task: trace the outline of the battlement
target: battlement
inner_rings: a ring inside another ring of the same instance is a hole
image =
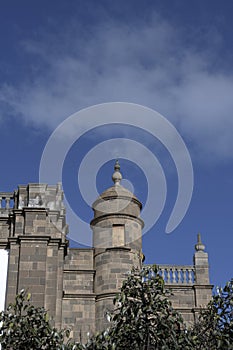
[[[0,246],[5,249],[9,247],[10,241],[12,239],[25,239],[30,236],[32,239],[33,235],[37,239],[43,236],[48,237],[45,239],[58,239],[65,243],[66,239],[66,235],[68,231],[68,226],[66,223],[66,213],[63,201],[63,192],[60,184],[55,185],[39,184],[31,183],[27,185],[19,185],[17,190],[10,192],[0,192]]]
[[[36,208],[40,207],[47,208],[51,210],[57,210],[61,212],[61,214],[65,214],[65,208],[63,202],[63,193],[60,182],[56,185],[52,185],[33,183],[26,185],[19,185],[17,190],[13,192],[0,192],[0,209],[2,213],[4,213],[4,209],[8,211],[12,209],[21,209],[24,207],[32,207]]]
[[[19,185],[17,190],[13,192],[0,192],[0,209],[7,209],[5,210],[14,209],[21,209],[24,207],[42,207],[47,208],[51,210],[58,210],[60,211],[65,209],[63,202],[63,192],[61,188],[61,184],[53,185],[33,183],[29,183],[28,185]]]

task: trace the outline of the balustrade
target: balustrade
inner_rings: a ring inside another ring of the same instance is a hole
[[[180,266],[174,265],[176,266],[164,265],[159,265],[159,272],[162,277],[167,284],[194,284],[195,282],[195,270],[194,266]]]
[[[189,265],[180,265],[182,266],[174,265],[175,266],[169,265],[158,265],[158,269],[159,273],[164,280],[166,284],[178,284],[176,285],[188,284],[190,285],[195,283],[195,266]]]
[[[14,193],[12,192],[0,192],[0,209],[8,209],[8,210],[14,207]]]

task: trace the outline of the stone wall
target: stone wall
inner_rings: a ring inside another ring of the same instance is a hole
[[[66,239],[67,227],[65,220],[65,210],[62,202],[63,194],[60,185],[54,186],[35,184],[30,184],[27,186],[19,186],[16,191],[8,196],[5,194],[0,195],[0,201],[1,205],[0,212],[0,247],[9,250],[8,276],[7,280],[6,297],[6,304],[13,302],[17,293],[22,289],[27,289],[32,295],[32,303],[36,306],[43,306],[49,311],[54,323],[57,327],[61,327],[62,315],[63,275],[64,257],[66,253],[68,243]],[[7,200],[10,196],[10,202]]]
[[[87,338],[87,333],[93,334],[95,331],[95,304],[94,283],[95,271],[93,267],[94,259],[94,249],[69,249],[65,260],[63,276],[63,290],[62,313],[62,326],[67,327],[71,329],[71,334],[75,339],[85,341]]]
[[[130,203],[125,199],[127,203],[123,213],[115,213],[103,214],[105,209],[109,207],[109,200],[111,204],[110,209],[117,205],[117,198],[112,199],[110,194],[115,196],[115,191],[105,192],[107,202],[101,204],[94,212],[95,217],[92,223],[94,239],[94,248],[83,249],[69,248],[66,236],[68,230],[63,202],[63,195],[60,185],[53,186],[34,184],[30,184],[26,186],[21,186],[13,193],[0,193],[0,249],[9,250],[8,275],[6,294],[6,304],[13,301],[16,295],[22,288],[27,289],[32,293],[32,301],[35,305],[44,306],[52,317],[55,326],[71,328],[74,339],[83,341],[87,340],[87,335],[103,329],[108,325],[105,312],[113,307],[112,300],[132,266],[141,266],[141,231],[143,223],[139,216],[141,207],[140,202],[133,198],[132,205],[133,216],[130,211]],[[187,323],[193,322],[201,307],[205,306],[211,297],[211,287],[209,279],[208,255],[199,235],[193,264],[189,266],[178,266],[160,265],[160,274],[164,277],[166,285],[174,294],[171,298],[174,307],[182,313]],[[125,197],[129,193],[121,190]],[[115,235],[120,234],[119,240]]]

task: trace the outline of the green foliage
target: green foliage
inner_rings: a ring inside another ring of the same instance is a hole
[[[233,349],[233,279],[214,296],[206,308],[201,311],[198,321],[187,330],[180,314],[173,309],[171,303],[168,299],[170,294],[165,288],[163,280],[159,274],[156,266],[150,267],[145,267],[141,270],[134,268],[123,283],[121,290],[114,300],[115,309],[108,314],[109,322],[109,328],[93,337],[85,344],[74,343],[71,339],[65,342],[65,338],[69,338],[69,331],[62,330],[58,331],[50,325],[48,314],[43,308],[37,308],[30,304],[30,296],[23,289],[16,298],[15,303],[9,305],[6,311],[0,313],[0,341],[3,350],[26,350],[30,349],[47,350],[124,350],[128,349],[141,350],[171,350],[182,349],[186,350]]]
[[[0,329],[0,342],[3,350],[23,350],[34,349],[53,350],[61,349],[68,350],[72,344],[63,345],[65,336],[69,336],[69,331],[59,331],[51,326],[49,322],[49,316],[45,309],[41,307],[34,307],[30,302],[30,294],[22,290],[16,297],[15,302],[9,305],[6,311],[2,311],[0,315],[0,320],[1,324]]]
[[[115,309],[109,316],[111,323],[110,328],[99,334],[86,345],[85,349],[102,350],[122,350],[126,349],[145,350],[152,346],[153,349],[191,349],[193,344],[186,332],[182,317],[172,307],[170,302],[167,298],[168,294],[164,287],[164,281],[158,273],[156,265],[152,267],[145,267],[141,270],[134,268],[124,283],[118,296],[114,299]]]
[[[206,309],[202,310],[200,314],[198,322],[194,326],[192,330],[192,334],[196,341],[198,348],[203,350],[214,349],[233,349],[233,279],[229,282],[228,282],[224,288],[217,288],[217,293],[213,297]]]
[[[142,350],[162,350],[178,349],[195,350],[199,349],[206,350],[214,350],[216,349],[227,350],[233,349],[233,280],[229,283],[215,295],[206,308],[201,311],[198,321],[191,327],[186,329],[181,315],[173,309],[169,300],[169,292],[165,289],[163,280],[158,273],[156,266],[151,267],[145,267],[140,271],[137,269],[133,269],[127,280],[124,282],[120,292],[114,300],[115,310],[109,314],[111,323],[108,329],[92,338],[83,348],[87,350],[123,350],[127,349]]]

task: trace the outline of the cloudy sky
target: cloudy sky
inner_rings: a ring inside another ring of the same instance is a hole
[[[191,264],[197,232],[201,232],[210,259],[211,283],[224,284],[232,275],[233,217],[232,213],[233,195],[233,114],[233,50],[232,46],[233,26],[232,18],[233,10],[233,1],[196,0],[120,1],[47,1],[11,0],[1,2],[0,17],[1,54],[0,59],[0,94],[1,166],[0,191],[12,191],[20,184],[39,181],[39,170],[42,153],[49,138],[54,130],[73,113],[96,104],[119,101],[143,105],[156,110],[172,123],[185,142],[193,163],[194,185],[191,203],[183,220],[171,234],[166,234],[165,229],[176,199],[178,185],[176,164],[161,142],[146,131],[131,127],[106,125],[88,132],[72,145],[64,163],[62,180],[66,198],[76,213],[88,222],[92,217],[91,209],[81,196],[82,191],[77,181],[80,164],[88,152],[101,142],[115,138],[128,138],[137,141],[149,149],[159,160],[167,180],[167,196],[165,206],[155,225],[143,237],[143,249],[148,263]],[[151,168],[149,162],[139,165],[128,150],[128,159],[119,148],[115,152],[121,161],[123,175],[133,187],[134,191],[145,205],[150,185],[156,187],[156,170]],[[99,169],[95,169],[97,190],[101,191],[110,186],[113,161],[105,161]],[[75,241],[79,241],[79,228],[70,223],[70,235]],[[154,177],[154,184],[148,184],[148,173]],[[144,158],[143,151],[137,157]]]

